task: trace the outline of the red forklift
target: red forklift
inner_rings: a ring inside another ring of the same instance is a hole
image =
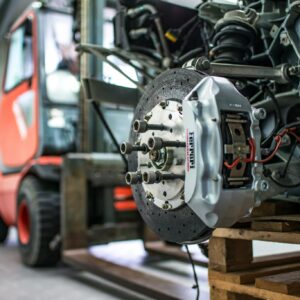
[[[0,24],[8,26],[7,15],[14,21],[18,11],[25,11],[8,30],[0,26],[0,33],[6,33],[0,42],[0,204],[0,243],[6,240],[10,226],[17,226],[19,246],[23,263],[32,267],[53,265],[60,260],[60,185],[62,161],[65,154],[78,151],[79,94],[80,88],[78,55],[75,49],[74,36],[74,19],[70,9],[58,6],[44,5],[35,1],[29,8],[25,9],[31,1],[26,1],[0,1],[1,11],[6,12]],[[136,208],[129,188],[116,187],[111,198],[114,205],[107,208],[135,215],[131,219],[137,219]],[[94,208],[95,212],[104,209],[97,204]],[[131,124],[128,119],[128,129]]]

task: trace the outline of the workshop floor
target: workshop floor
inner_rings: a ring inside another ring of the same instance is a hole
[[[86,272],[75,270],[62,265],[56,268],[35,270],[24,267],[21,263],[18,252],[16,240],[16,234],[15,230],[11,230],[9,239],[7,245],[0,247],[0,299],[11,300],[84,300],[104,300],[125,299],[132,300],[149,299],[138,295],[111,283],[103,280]],[[193,286],[193,279],[190,265],[174,261],[163,261],[149,264],[138,268],[152,274],[163,277],[188,286]],[[209,300],[209,290],[207,280],[207,271],[205,268],[197,267],[197,271],[200,282],[201,294],[201,300]],[[123,253],[132,253],[133,248],[135,257],[141,257],[145,255],[143,251],[142,244],[137,241],[126,243],[122,243],[122,248],[119,245],[117,249],[121,249]],[[93,247],[91,250],[94,255],[101,257],[113,253],[120,253],[120,251],[114,251],[114,245],[107,245],[109,246]],[[128,259],[126,263],[132,264],[132,260]]]

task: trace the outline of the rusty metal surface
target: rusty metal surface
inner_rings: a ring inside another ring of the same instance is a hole
[[[157,299],[175,300],[184,299],[195,299],[195,291],[190,288],[168,280],[150,275],[140,271],[138,271],[128,267],[119,265],[113,262],[102,259],[98,259],[90,254],[87,249],[79,249],[77,250],[69,250],[64,252],[63,258],[64,262],[77,268],[80,268],[88,271],[100,276],[105,279],[150,297]]]

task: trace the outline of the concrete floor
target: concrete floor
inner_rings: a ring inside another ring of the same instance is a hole
[[[39,269],[35,270],[24,267],[21,263],[17,247],[15,230],[11,230],[7,245],[0,247],[0,299],[11,300],[94,300],[116,300],[114,299],[134,300],[149,299],[113,284],[88,273],[72,269],[62,265],[56,268],[48,269]],[[166,261],[140,266],[132,266],[150,273],[189,286],[193,286],[193,279],[190,265],[173,261]],[[138,241],[127,243],[123,243],[121,246],[122,252],[132,254],[126,256],[126,264],[134,264],[129,260],[132,256],[141,258],[146,255],[143,250],[142,244]],[[200,282],[201,294],[201,300],[205,300],[209,299],[209,290],[207,282],[207,270],[204,268],[197,267],[197,271]],[[93,254],[100,257],[105,256],[109,253],[115,253],[119,256],[120,251],[113,251],[113,244],[108,246],[94,247],[90,250]],[[118,258],[122,261],[121,257]]]

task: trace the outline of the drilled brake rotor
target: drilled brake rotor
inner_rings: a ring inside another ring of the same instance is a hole
[[[139,211],[147,225],[162,238],[167,241],[178,243],[196,243],[207,239],[211,231],[191,209],[188,205],[184,203],[180,205],[174,201],[175,209],[163,209],[160,204],[149,200],[149,190],[145,184],[140,183],[132,186],[135,200]],[[134,120],[144,120],[148,113],[155,112],[157,106],[162,102],[175,100],[180,103],[191,91],[204,76],[193,71],[182,69],[173,69],[163,73],[150,84],[142,97],[136,110]],[[139,167],[138,156],[138,152],[133,152],[128,156],[129,166],[129,171],[136,172]],[[182,184],[179,180],[171,182],[168,186],[173,188],[163,191],[169,194]],[[135,144],[140,142],[142,138],[140,133],[135,133],[133,130],[131,136],[131,143]],[[156,130],[155,135],[158,137],[164,133]],[[162,123],[166,121],[161,120]],[[158,185],[156,182],[154,185]]]

